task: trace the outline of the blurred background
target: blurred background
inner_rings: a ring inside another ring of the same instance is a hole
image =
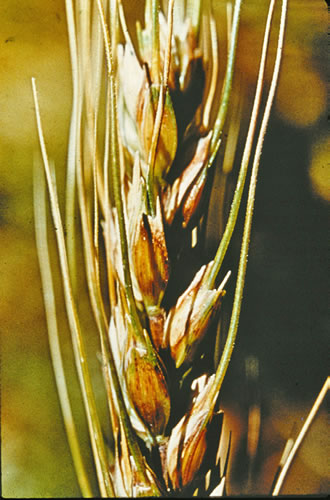
[[[225,411],[225,425],[233,434],[228,494],[265,494],[269,492],[286,440],[299,431],[328,374],[328,260],[327,216],[330,197],[330,178],[328,161],[329,139],[326,110],[327,6],[324,0],[290,0],[285,46],[279,85],[264,146],[258,182],[246,286],[237,342],[223,389],[222,404]],[[71,497],[80,496],[62,423],[49,354],[39,272],[34,239],[32,184],[33,156],[38,147],[30,78],[36,77],[49,156],[54,159],[58,171],[59,183],[63,183],[71,100],[71,82],[64,0],[27,0],[21,1],[2,0],[0,8],[0,62],[0,100],[1,116],[0,149],[1,326],[2,346],[1,409],[2,495],[6,497]],[[295,460],[282,491],[288,494],[324,494],[329,492],[328,461],[330,446],[324,403]],[[247,110],[253,97],[268,1],[246,0],[243,5],[236,72],[240,85],[236,93],[243,92]],[[258,450],[255,457],[247,445],[246,432],[251,400],[260,409],[261,421]],[[214,1],[219,30],[219,50],[226,39],[226,2]],[[130,20],[141,10],[141,2],[123,2]],[[63,350],[70,366],[69,337],[63,333]],[[215,222],[210,231],[210,252],[215,244],[217,226]],[[80,416],[81,408],[73,380],[73,401]],[[64,312],[59,309],[59,321],[63,331],[67,330]],[[79,416],[78,424],[84,436],[84,420]],[[239,238],[234,238],[234,252],[239,250]],[[85,457],[89,454],[88,443],[83,439]],[[82,294],[81,308],[88,299]],[[224,56],[220,62],[223,72],[225,61]]]

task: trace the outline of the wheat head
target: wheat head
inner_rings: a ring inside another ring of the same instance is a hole
[[[145,0],[144,21],[137,21],[135,43],[125,20],[125,7],[120,0],[76,1],[66,0],[73,87],[73,101],[68,148],[65,217],[63,222],[58,199],[54,167],[48,158],[43,135],[35,79],[33,84],[38,130],[60,261],[65,301],[100,493],[101,497],[224,495],[230,443],[228,435],[225,446],[220,447],[224,415],[220,403],[220,391],[235,342],[243,291],[259,160],[278,77],[285,23],[286,1],[282,1],[282,13],[274,72],[254,153],[240,258],[234,273],[236,284],[229,328],[220,343],[217,326],[228,286],[234,287],[231,271],[223,266],[236,223],[252,151],[261,101],[268,44],[275,1],[270,1],[253,109],[237,176],[237,184],[229,212],[220,204],[225,227],[217,251],[210,262],[205,259],[205,239],[208,211],[215,170],[222,168],[219,158],[228,124],[242,0],[235,0],[233,11],[228,8],[228,51],[219,55],[216,23],[211,2],[198,0],[170,0],[161,8],[158,0]],[[45,185],[41,168],[35,168],[35,207],[37,240],[49,330],[51,351],[65,423],[80,486],[84,496],[94,496],[81,456],[58,340],[50,259],[47,244]],[[101,364],[114,445],[109,449],[103,434],[94,393],[78,308],[80,269],[76,259],[79,252],[84,253],[84,269],[102,360]],[[219,76],[219,56],[228,58],[224,78]],[[214,346],[219,350],[213,365]]]

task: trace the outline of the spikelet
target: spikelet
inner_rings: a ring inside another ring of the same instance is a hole
[[[208,454],[208,460],[212,463],[216,463],[217,446],[221,432],[222,418],[222,414],[213,411],[214,403],[211,402],[209,397],[214,383],[214,376],[207,378],[203,375],[200,379],[193,382],[192,387],[197,385],[197,394],[194,395],[191,407],[172,430],[167,447],[166,466],[169,481],[176,490],[181,490],[197,479],[199,475],[206,453]],[[212,421],[216,421],[216,425],[211,425]],[[210,446],[211,440],[216,446]]]
[[[163,436],[170,414],[170,401],[166,379],[162,364],[157,357],[151,357],[148,351],[147,344],[139,339],[130,337],[128,348],[125,358],[125,375],[127,388],[129,396],[137,412],[142,420],[155,438]]]
[[[192,361],[196,349],[206,333],[210,325],[212,319],[219,309],[221,300],[225,293],[221,285],[216,289],[209,290],[203,283],[203,278],[207,269],[212,263],[207,266],[202,266],[187,289],[179,298],[176,304],[169,312],[166,320],[165,329],[165,336],[168,340],[172,356],[178,369],[182,363],[188,363]]]

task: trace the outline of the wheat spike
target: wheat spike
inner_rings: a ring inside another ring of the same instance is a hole
[[[186,265],[192,255],[203,255],[205,230],[214,169],[219,168],[218,153],[223,148],[234,75],[242,0],[235,0],[233,12],[228,8],[228,42],[226,74],[219,80],[219,52],[216,27],[211,2],[199,0],[168,0],[162,8],[158,0],[145,0],[144,23],[137,21],[136,45],[125,21],[125,5],[121,0],[67,1],[66,5],[73,81],[73,102],[68,152],[65,233],[57,195],[54,168],[48,160],[43,134],[35,80],[33,86],[38,129],[53,218],[56,227],[63,283],[75,357],[88,423],[100,494],[104,497],[196,495],[224,494],[230,444],[225,455],[219,454],[223,417],[219,395],[235,341],[242,298],[257,176],[262,145],[277,82],[285,26],[286,2],[282,2],[282,15],[276,63],[254,158],[231,322],[219,365],[213,371],[213,356],[219,312],[228,287],[234,287],[231,270],[223,268],[241,201],[259,113],[274,1],[270,2],[255,98],[235,193],[218,250],[211,261],[200,259],[197,265]],[[77,303],[79,298],[77,254],[80,250],[84,255],[86,281],[101,353],[103,375],[114,445],[110,455],[100,427],[84,345],[86,332],[81,331]],[[76,443],[68,427],[69,441],[74,443],[76,469],[84,496],[92,496]],[[36,185],[36,203],[44,203],[43,182],[38,175]],[[41,269],[49,267],[48,254],[39,252]],[[50,272],[43,283],[45,296],[52,287]],[[40,242],[45,225],[44,219],[36,228]],[[80,218],[79,230],[74,220],[77,212]],[[55,307],[47,307],[46,312],[54,314]]]

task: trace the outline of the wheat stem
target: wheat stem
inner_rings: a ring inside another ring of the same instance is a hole
[[[279,493],[285,480],[287,473],[295,455],[304,438],[310,427],[319,409],[327,393],[330,389],[330,377],[327,377],[323,386],[313,405],[307,418],[294,444],[289,453],[281,471],[278,478],[273,491],[272,495],[276,497]]]
[[[75,220],[74,216],[75,212],[75,166],[76,148],[77,120],[78,104],[80,97],[79,74],[78,66],[77,43],[72,0],[65,0],[69,44],[72,73],[73,97],[68,145],[67,166],[66,195],[66,211],[65,215],[66,233],[69,267],[72,281],[73,289],[76,289],[76,270],[75,247]]]
[[[65,296],[67,311],[72,338],[74,350],[76,366],[79,377],[85,408],[88,424],[90,437],[102,496],[112,496],[114,492],[108,468],[102,433],[97,413],[95,401],[88,368],[85,348],[81,332],[80,324],[74,301],[70,277],[69,272],[63,227],[57,199],[57,194],[52,172],[48,160],[41,122],[35,79],[32,77],[32,85],[36,114],[38,132],[51,203],[52,214],[55,227]]]
[[[236,51],[238,39],[239,24],[242,0],[236,0],[234,10],[231,35],[230,46],[224,83],[221,99],[221,102],[214,126],[210,148],[210,158],[208,164],[209,168],[212,165],[216,155],[223,130],[227,114],[232,85],[234,70],[234,65],[236,57]]]
[[[205,103],[203,115],[203,125],[206,130],[209,124],[211,110],[213,103],[214,97],[216,92],[218,76],[219,62],[218,48],[217,35],[217,29],[215,19],[211,15],[210,22],[210,30],[211,46],[212,66],[212,70],[210,86],[206,102]]]
[[[62,414],[74,465],[79,485],[82,493],[84,497],[92,497],[93,493],[88,479],[88,475],[82,457],[76,427],[73,416],[67,385],[61,350],[56,315],[56,310],[55,297],[47,237],[47,232],[45,186],[44,177],[40,168],[35,161],[34,170],[34,212],[37,252],[40,265],[40,269],[47,324],[50,351]]]
[[[222,133],[228,111],[229,101],[231,93],[234,70],[234,64],[236,55],[241,7],[242,0],[236,0],[235,5],[231,31],[230,44],[228,54],[226,71],[219,108],[213,129],[210,147],[210,154],[206,165],[200,175],[200,179],[201,183],[205,183],[207,178],[209,169],[215,164],[215,159],[219,150],[222,140]],[[204,235],[206,230],[206,225],[204,222],[203,233]]]
[[[253,142],[257,121],[260,106],[262,93],[269,40],[272,21],[275,3],[275,0],[271,0],[269,7],[264,37],[255,95],[247,137],[245,145],[238,178],[232,203],[225,230],[220,242],[216,255],[214,259],[214,263],[207,278],[210,287],[213,286],[220,269],[232,236],[236,224],[245,183],[246,176],[250,158]]]
[[[213,396],[214,402],[220,389],[230,361],[235,342],[238,326],[244,287],[252,223],[256,186],[259,166],[262,149],[277,85],[282,54],[287,12],[287,0],[282,0],[282,6],[281,17],[275,61],[272,79],[263,117],[256,147],[251,176],[248,197],[244,227],[236,286],[231,318],[225,346],[216,373]]]

